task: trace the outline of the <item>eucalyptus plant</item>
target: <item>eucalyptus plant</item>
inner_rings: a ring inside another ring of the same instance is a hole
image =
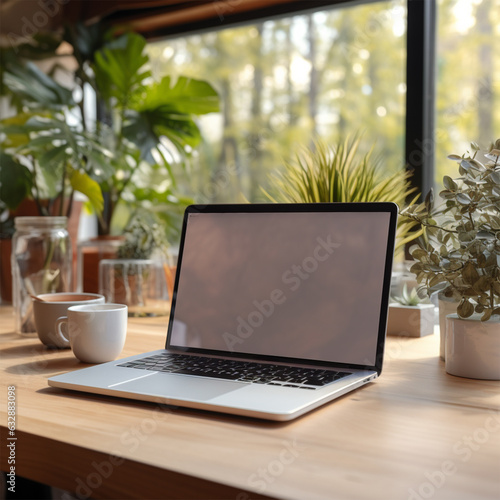
[[[345,202],[394,202],[400,207],[406,206],[407,200],[416,189],[411,187],[409,180],[410,174],[402,169],[392,174],[386,174],[381,167],[381,159],[374,157],[373,149],[363,156],[359,153],[360,137],[356,135],[348,137],[334,146],[328,146],[323,142],[317,141],[312,149],[305,149],[296,156],[295,162],[285,162],[283,171],[275,173],[271,176],[269,191],[263,191],[267,198],[274,202],[297,203]],[[407,243],[416,238],[420,234],[414,230],[418,224],[408,219],[400,219],[398,225],[396,252],[402,251]],[[419,198],[417,194],[410,203],[414,203]]]
[[[479,146],[471,144],[472,153],[468,152],[462,156],[450,155],[450,159],[458,163],[459,177],[454,179],[448,176],[443,178],[444,189],[439,195],[445,202],[437,207],[430,192],[424,203],[411,206],[403,212],[403,216],[420,224],[423,229],[423,234],[411,252],[415,262],[410,270],[416,275],[417,280],[429,295],[438,291],[458,302],[457,311],[460,318],[470,318],[474,313],[481,314],[481,321],[487,321],[494,315],[500,314],[500,138],[485,153],[486,162],[479,161]]]
[[[8,174],[2,174],[1,200],[10,209],[26,195],[39,199],[41,194],[62,199],[77,190],[86,194],[99,215],[100,234],[109,233],[112,218],[118,203],[126,198],[127,204],[138,204],[154,193],[154,199],[150,204],[151,209],[182,204],[183,200],[174,196],[175,180],[172,166],[183,161],[202,139],[195,121],[196,116],[220,110],[217,92],[207,82],[181,76],[174,82],[169,75],[156,82],[151,75],[149,59],[145,52],[146,41],[141,35],[131,32],[116,34],[99,23],[89,26],[78,24],[67,26],[62,36],[55,34],[36,35],[31,42],[11,49],[3,49],[2,88],[19,111],[16,116],[0,122],[2,157],[8,166]],[[30,59],[44,59],[56,61],[48,73],[42,72]],[[66,74],[72,85],[67,87],[58,82],[57,74]],[[63,45],[72,49],[68,53],[60,50]],[[70,57],[71,64],[60,64]]]

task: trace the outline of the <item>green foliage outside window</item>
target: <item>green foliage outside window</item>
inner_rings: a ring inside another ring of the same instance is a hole
[[[406,0],[396,0],[337,7],[311,14],[280,18],[240,27],[169,39],[149,44],[148,50],[154,63],[153,72],[179,72],[197,77],[209,77],[221,97],[223,112],[219,118],[201,119],[205,142],[191,161],[189,173],[183,181],[184,188],[203,201],[236,201],[241,191],[250,201],[263,201],[261,187],[268,188],[269,173],[282,169],[284,161],[291,161],[297,150],[309,146],[318,138],[331,146],[355,131],[364,132],[360,149],[368,152],[374,144],[384,159],[383,168],[389,173],[404,169],[406,77]],[[500,128],[500,87],[500,0],[437,0],[436,122],[435,149],[436,184],[453,170],[445,160],[449,150],[463,150],[472,139],[486,149],[489,140]],[[416,147],[429,148],[428,143]]]

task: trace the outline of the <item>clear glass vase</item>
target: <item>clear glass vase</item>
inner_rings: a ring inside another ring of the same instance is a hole
[[[34,217],[16,217],[14,221],[16,230],[12,242],[12,252],[11,256],[13,287],[13,303],[16,320],[15,321],[16,331],[23,335],[35,335],[36,331],[33,318],[32,296],[45,293],[72,291],[72,248],[70,239],[67,229],[67,217],[36,216]]]
[[[170,299],[167,280],[168,276],[166,263],[160,260],[142,259],[102,259],[99,264],[99,293],[105,296],[107,302],[111,302],[128,305],[128,316],[157,316],[168,315],[170,311]]]

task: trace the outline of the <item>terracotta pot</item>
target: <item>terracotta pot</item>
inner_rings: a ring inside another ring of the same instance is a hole
[[[99,236],[78,244],[78,279],[77,290],[90,293],[99,293],[99,264],[102,259],[115,259],[119,247],[124,240],[124,236]]]
[[[460,319],[457,314],[447,315],[446,344],[446,370],[448,374],[475,379],[500,380],[500,316],[492,317],[488,322],[481,322],[479,314],[467,319]]]
[[[12,284],[11,261],[11,254],[12,242],[11,238],[0,238],[0,303],[12,303]]]
[[[176,273],[177,266],[170,266],[164,262],[163,266],[168,289],[169,299],[172,300]]]

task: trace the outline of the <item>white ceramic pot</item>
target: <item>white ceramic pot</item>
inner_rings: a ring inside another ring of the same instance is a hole
[[[447,326],[446,331],[446,355],[445,364],[447,373],[458,376],[476,379],[500,380],[500,316],[495,316],[486,322],[481,322],[479,314],[467,319],[460,319],[457,314],[451,314],[446,317]]]
[[[440,357],[444,362],[445,358],[445,350],[446,328],[446,317],[451,314],[456,313],[458,304],[454,299],[445,297],[441,293],[438,296],[439,319],[440,335]]]

